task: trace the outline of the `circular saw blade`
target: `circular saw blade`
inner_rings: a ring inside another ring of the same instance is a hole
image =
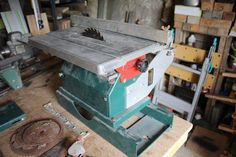
[[[25,125],[18,129],[17,130],[12,136],[10,140],[11,149],[16,153],[20,155],[28,156],[35,155],[33,156],[38,156],[43,153],[45,149],[50,148],[54,145],[56,144],[56,139],[60,137],[62,134],[62,128],[60,124],[56,120],[52,119],[43,119],[41,120],[37,120],[29,123]]]
[[[99,40],[104,41],[104,38],[98,30],[94,28],[87,28],[83,31],[85,32],[82,32],[82,35],[88,37]]]

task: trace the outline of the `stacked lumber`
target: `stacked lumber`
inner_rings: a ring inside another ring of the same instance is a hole
[[[228,36],[231,26],[235,18],[235,14],[233,11],[232,13],[234,4],[228,3],[224,3],[214,2],[214,0],[201,0],[201,8],[199,7],[193,7],[178,5],[175,6],[175,11],[174,26],[175,28],[193,32],[206,34],[220,36]]]

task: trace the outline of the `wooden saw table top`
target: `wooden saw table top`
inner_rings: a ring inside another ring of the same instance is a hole
[[[58,87],[60,83],[58,78],[58,74],[54,69],[54,73],[50,72],[45,73],[33,79],[32,83],[29,87],[25,87],[19,90],[14,92],[10,92],[6,95],[0,98],[0,104],[8,100],[14,100],[27,114],[27,120],[26,120],[15,125],[9,129],[4,131],[0,133],[0,151],[7,157],[22,157],[13,152],[10,148],[9,143],[10,138],[12,134],[18,128],[26,123],[36,119],[54,117],[43,109],[42,105],[51,102],[56,109],[58,111],[66,116],[79,127],[85,130],[88,130],[91,134],[87,139],[85,143],[86,155],[90,157],[125,157],[124,154],[102,138],[91,130],[78,120],[72,116],[59,105],[55,95],[55,91]],[[158,139],[143,153],[142,157],[172,157],[175,153],[185,142],[187,140],[188,134],[192,128],[192,124],[180,118],[175,116],[174,119],[173,128],[166,132]],[[76,140],[76,135],[71,131],[64,128],[64,137],[68,137]]]

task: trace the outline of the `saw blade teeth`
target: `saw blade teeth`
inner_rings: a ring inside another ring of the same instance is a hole
[[[100,30],[95,29],[97,28],[90,27],[83,30],[85,31],[81,33],[83,36],[89,37],[95,39],[104,41],[104,37],[102,35],[99,31]]]

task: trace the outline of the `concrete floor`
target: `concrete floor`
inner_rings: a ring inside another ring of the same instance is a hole
[[[182,146],[177,152],[174,157],[204,157],[191,150],[184,146]]]

